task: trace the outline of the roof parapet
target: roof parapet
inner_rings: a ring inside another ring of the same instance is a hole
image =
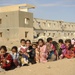
[[[23,11],[28,12],[29,9],[34,9],[36,7],[34,5],[28,4],[18,4],[16,5],[6,6],[0,7],[0,12],[4,12],[15,11]]]

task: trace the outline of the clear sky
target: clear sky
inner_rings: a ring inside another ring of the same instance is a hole
[[[34,17],[37,18],[45,19],[54,20],[62,20],[68,22],[75,22],[75,0],[0,0],[0,6],[12,5],[17,4],[24,4],[22,3],[32,4],[36,6],[36,8],[31,10],[30,11],[34,13]]]

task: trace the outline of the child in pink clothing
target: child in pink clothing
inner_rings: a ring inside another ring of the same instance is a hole
[[[48,58],[46,47],[46,45],[42,45],[44,46],[40,47],[40,62],[47,62],[47,56]]]
[[[43,39],[39,39],[38,42],[39,55],[39,59],[41,63],[42,62],[43,64],[43,62],[47,62],[48,53],[46,47],[46,45],[44,45],[44,40]]]

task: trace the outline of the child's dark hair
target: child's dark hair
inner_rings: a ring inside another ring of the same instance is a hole
[[[35,45],[37,48],[37,44],[38,43],[34,42],[33,41],[32,46]]]
[[[7,50],[6,46],[2,45],[0,48],[0,50],[3,49],[4,51],[8,51]]]
[[[59,43],[63,43],[63,39],[59,39],[58,43],[59,41]]]
[[[17,53],[18,51],[18,50],[17,46],[13,46],[11,50],[11,52],[14,48],[15,49]]]
[[[50,37],[48,39],[47,37],[47,42],[54,40]]]
[[[44,45],[45,43],[43,39],[39,39],[38,42],[39,44],[39,41],[42,41]]]
[[[25,39],[21,39],[20,42],[21,44],[23,40],[25,42],[26,42]]]
[[[71,39],[67,39],[66,38],[65,43],[70,43],[71,45]]]
[[[69,50],[71,50],[71,48],[74,48],[74,45],[70,45],[68,49]]]
[[[32,41],[28,39],[28,40],[25,41],[31,43],[31,42]]]
[[[57,50],[58,46],[58,43],[55,41],[52,42],[52,43],[56,50]]]

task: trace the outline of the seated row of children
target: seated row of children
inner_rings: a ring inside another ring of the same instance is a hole
[[[24,66],[28,66],[30,62],[31,64],[40,63],[38,62],[43,63],[44,63],[48,61],[54,61],[59,59],[68,58],[68,59],[73,58],[75,57],[75,40],[73,44],[72,44],[70,39],[66,39],[64,43],[62,39],[60,39],[58,40],[58,44],[55,40],[54,42],[53,40],[50,36],[48,39],[47,37],[47,42],[45,43],[43,39],[39,39],[38,42],[31,44],[31,41],[29,40],[21,39],[20,41],[21,45],[20,47],[14,46],[11,48],[11,52],[8,53],[7,50],[6,46],[4,46],[4,45],[0,47],[0,67],[5,70],[9,70],[13,69],[17,67]]]
[[[34,64],[36,63],[35,58],[35,48],[37,47],[33,46],[35,45],[34,43],[33,45],[32,47],[31,45],[31,41],[30,40],[26,40],[26,41],[23,39],[21,39],[20,44],[21,42],[21,46],[18,48],[17,46],[13,46],[11,49],[11,53],[10,51],[8,54],[6,46],[4,46],[4,45],[0,47],[0,64],[1,68],[7,70],[14,69],[14,68],[27,65],[27,67],[29,63]]]

